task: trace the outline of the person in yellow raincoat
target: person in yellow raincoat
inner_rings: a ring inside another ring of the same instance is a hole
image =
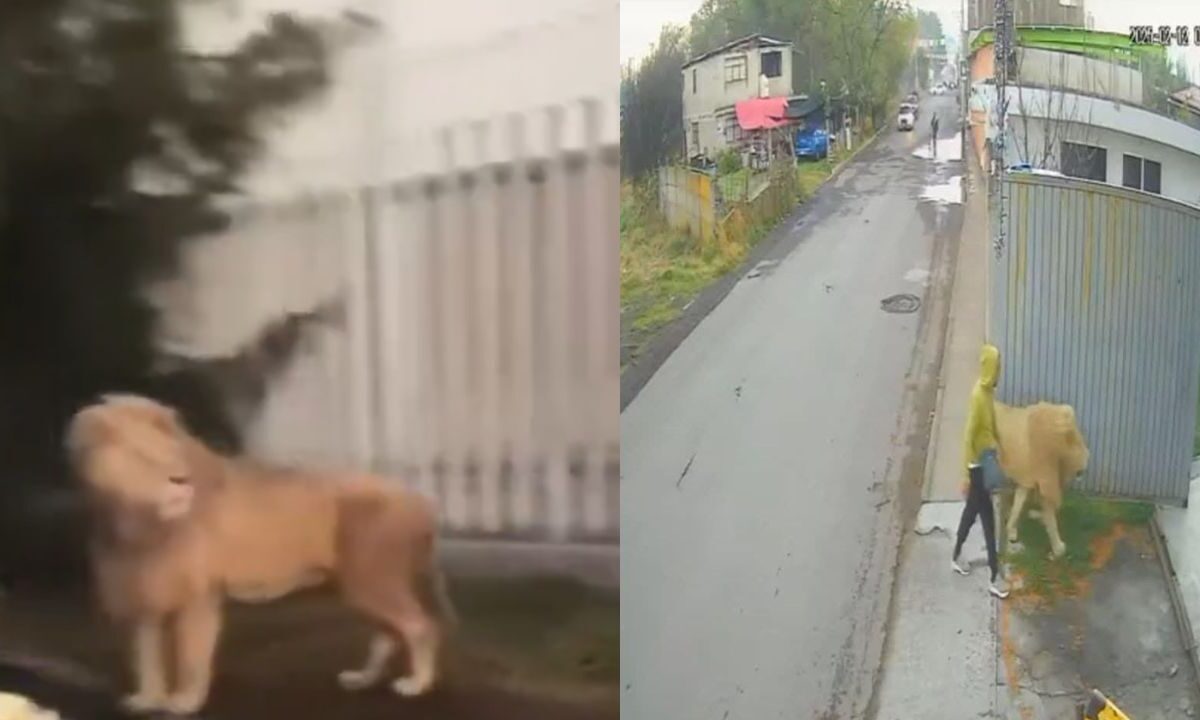
[[[989,592],[1000,599],[1006,598],[1009,593],[1006,583],[1000,576],[997,554],[994,512],[991,495],[999,486],[1001,477],[997,457],[998,444],[994,404],[994,391],[1000,376],[1000,356],[998,348],[986,343],[980,353],[980,375],[971,392],[965,431],[964,454],[967,476],[962,489],[966,501],[960,521],[952,558],[952,569],[963,576],[970,574],[970,566],[960,561],[960,554],[965,540],[977,516],[981,520],[986,543],[989,568],[991,572]]]

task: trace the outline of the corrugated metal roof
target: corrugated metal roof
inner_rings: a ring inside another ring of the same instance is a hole
[[[768,37],[760,33],[756,33],[734,40],[714,49],[696,56],[681,65],[683,69],[716,55],[729,51],[744,45],[751,45],[755,47],[791,47],[791,42]]]

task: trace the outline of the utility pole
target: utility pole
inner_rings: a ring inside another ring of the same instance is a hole
[[[994,249],[997,260],[1002,256],[1006,242],[1007,211],[1003,183],[1006,173],[1006,122],[1008,98],[1007,94],[1009,62],[1012,51],[1012,38],[1013,28],[1011,11],[1007,0],[995,0],[994,21],[995,84],[996,92],[996,138],[993,144],[993,178],[996,188],[995,200],[997,208],[997,225],[994,243]]]

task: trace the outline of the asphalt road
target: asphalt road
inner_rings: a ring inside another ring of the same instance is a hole
[[[905,484],[919,486],[940,338],[947,239],[958,235],[962,207],[921,200],[923,189],[962,173],[959,163],[935,163],[911,155],[928,137],[929,112],[939,112],[942,138],[955,135],[957,111],[953,97],[924,100],[916,133],[888,130],[794,216],[760,274],[743,278],[679,345],[627,407],[621,417],[621,717],[633,720],[815,718],[859,718],[869,713],[888,612]],[[914,314],[889,314],[881,309],[882,298],[908,292],[921,298],[926,309]]]

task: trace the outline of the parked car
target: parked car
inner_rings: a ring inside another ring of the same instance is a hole
[[[909,103],[905,103],[900,106],[897,118],[897,126],[898,130],[906,130],[910,131],[914,129],[917,116],[917,106]]]
[[[829,135],[822,127],[805,127],[797,131],[794,140],[794,153],[797,158],[825,159],[828,155],[829,149]]]
[[[915,106],[919,103],[919,95],[915,92],[911,92],[913,93],[908,94],[904,100],[904,104],[909,104]]]

